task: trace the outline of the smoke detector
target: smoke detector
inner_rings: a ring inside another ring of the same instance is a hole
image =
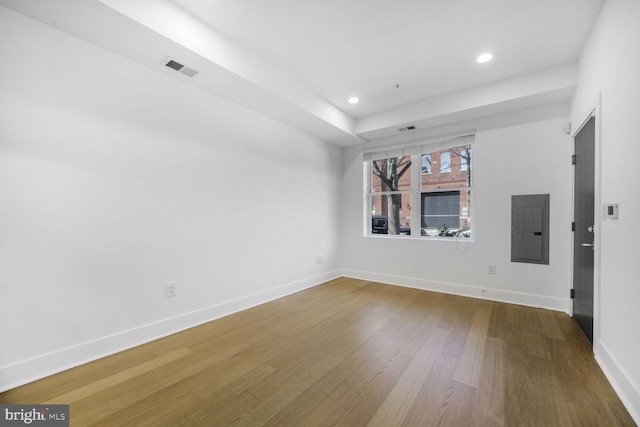
[[[186,66],[171,58],[166,58],[163,62],[165,66],[188,76],[193,77],[197,75],[198,71]]]

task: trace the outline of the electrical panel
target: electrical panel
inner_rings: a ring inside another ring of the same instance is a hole
[[[511,235],[511,262],[517,262],[543,264],[549,264],[549,210],[550,194],[537,194],[535,195],[512,195]]]

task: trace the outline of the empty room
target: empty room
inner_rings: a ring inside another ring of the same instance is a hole
[[[636,190],[640,140],[634,126],[640,115],[640,4],[637,0],[475,1],[413,0],[144,0],[0,0],[0,47],[5,59],[0,81],[0,425],[299,426],[633,426],[640,423],[640,267],[638,231],[640,196]]]

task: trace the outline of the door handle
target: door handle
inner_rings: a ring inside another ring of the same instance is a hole
[[[587,243],[582,243],[581,246],[584,247],[594,247],[594,245],[592,242],[591,244]]]

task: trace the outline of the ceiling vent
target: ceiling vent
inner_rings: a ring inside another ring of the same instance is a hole
[[[398,127],[398,131],[403,132],[414,130],[417,128],[413,125],[405,127],[399,128]]]
[[[199,72],[182,64],[170,58],[166,58],[164,62],[164,65],[174,70],[182,73],[190,77],[195,77],[198,73]]]

